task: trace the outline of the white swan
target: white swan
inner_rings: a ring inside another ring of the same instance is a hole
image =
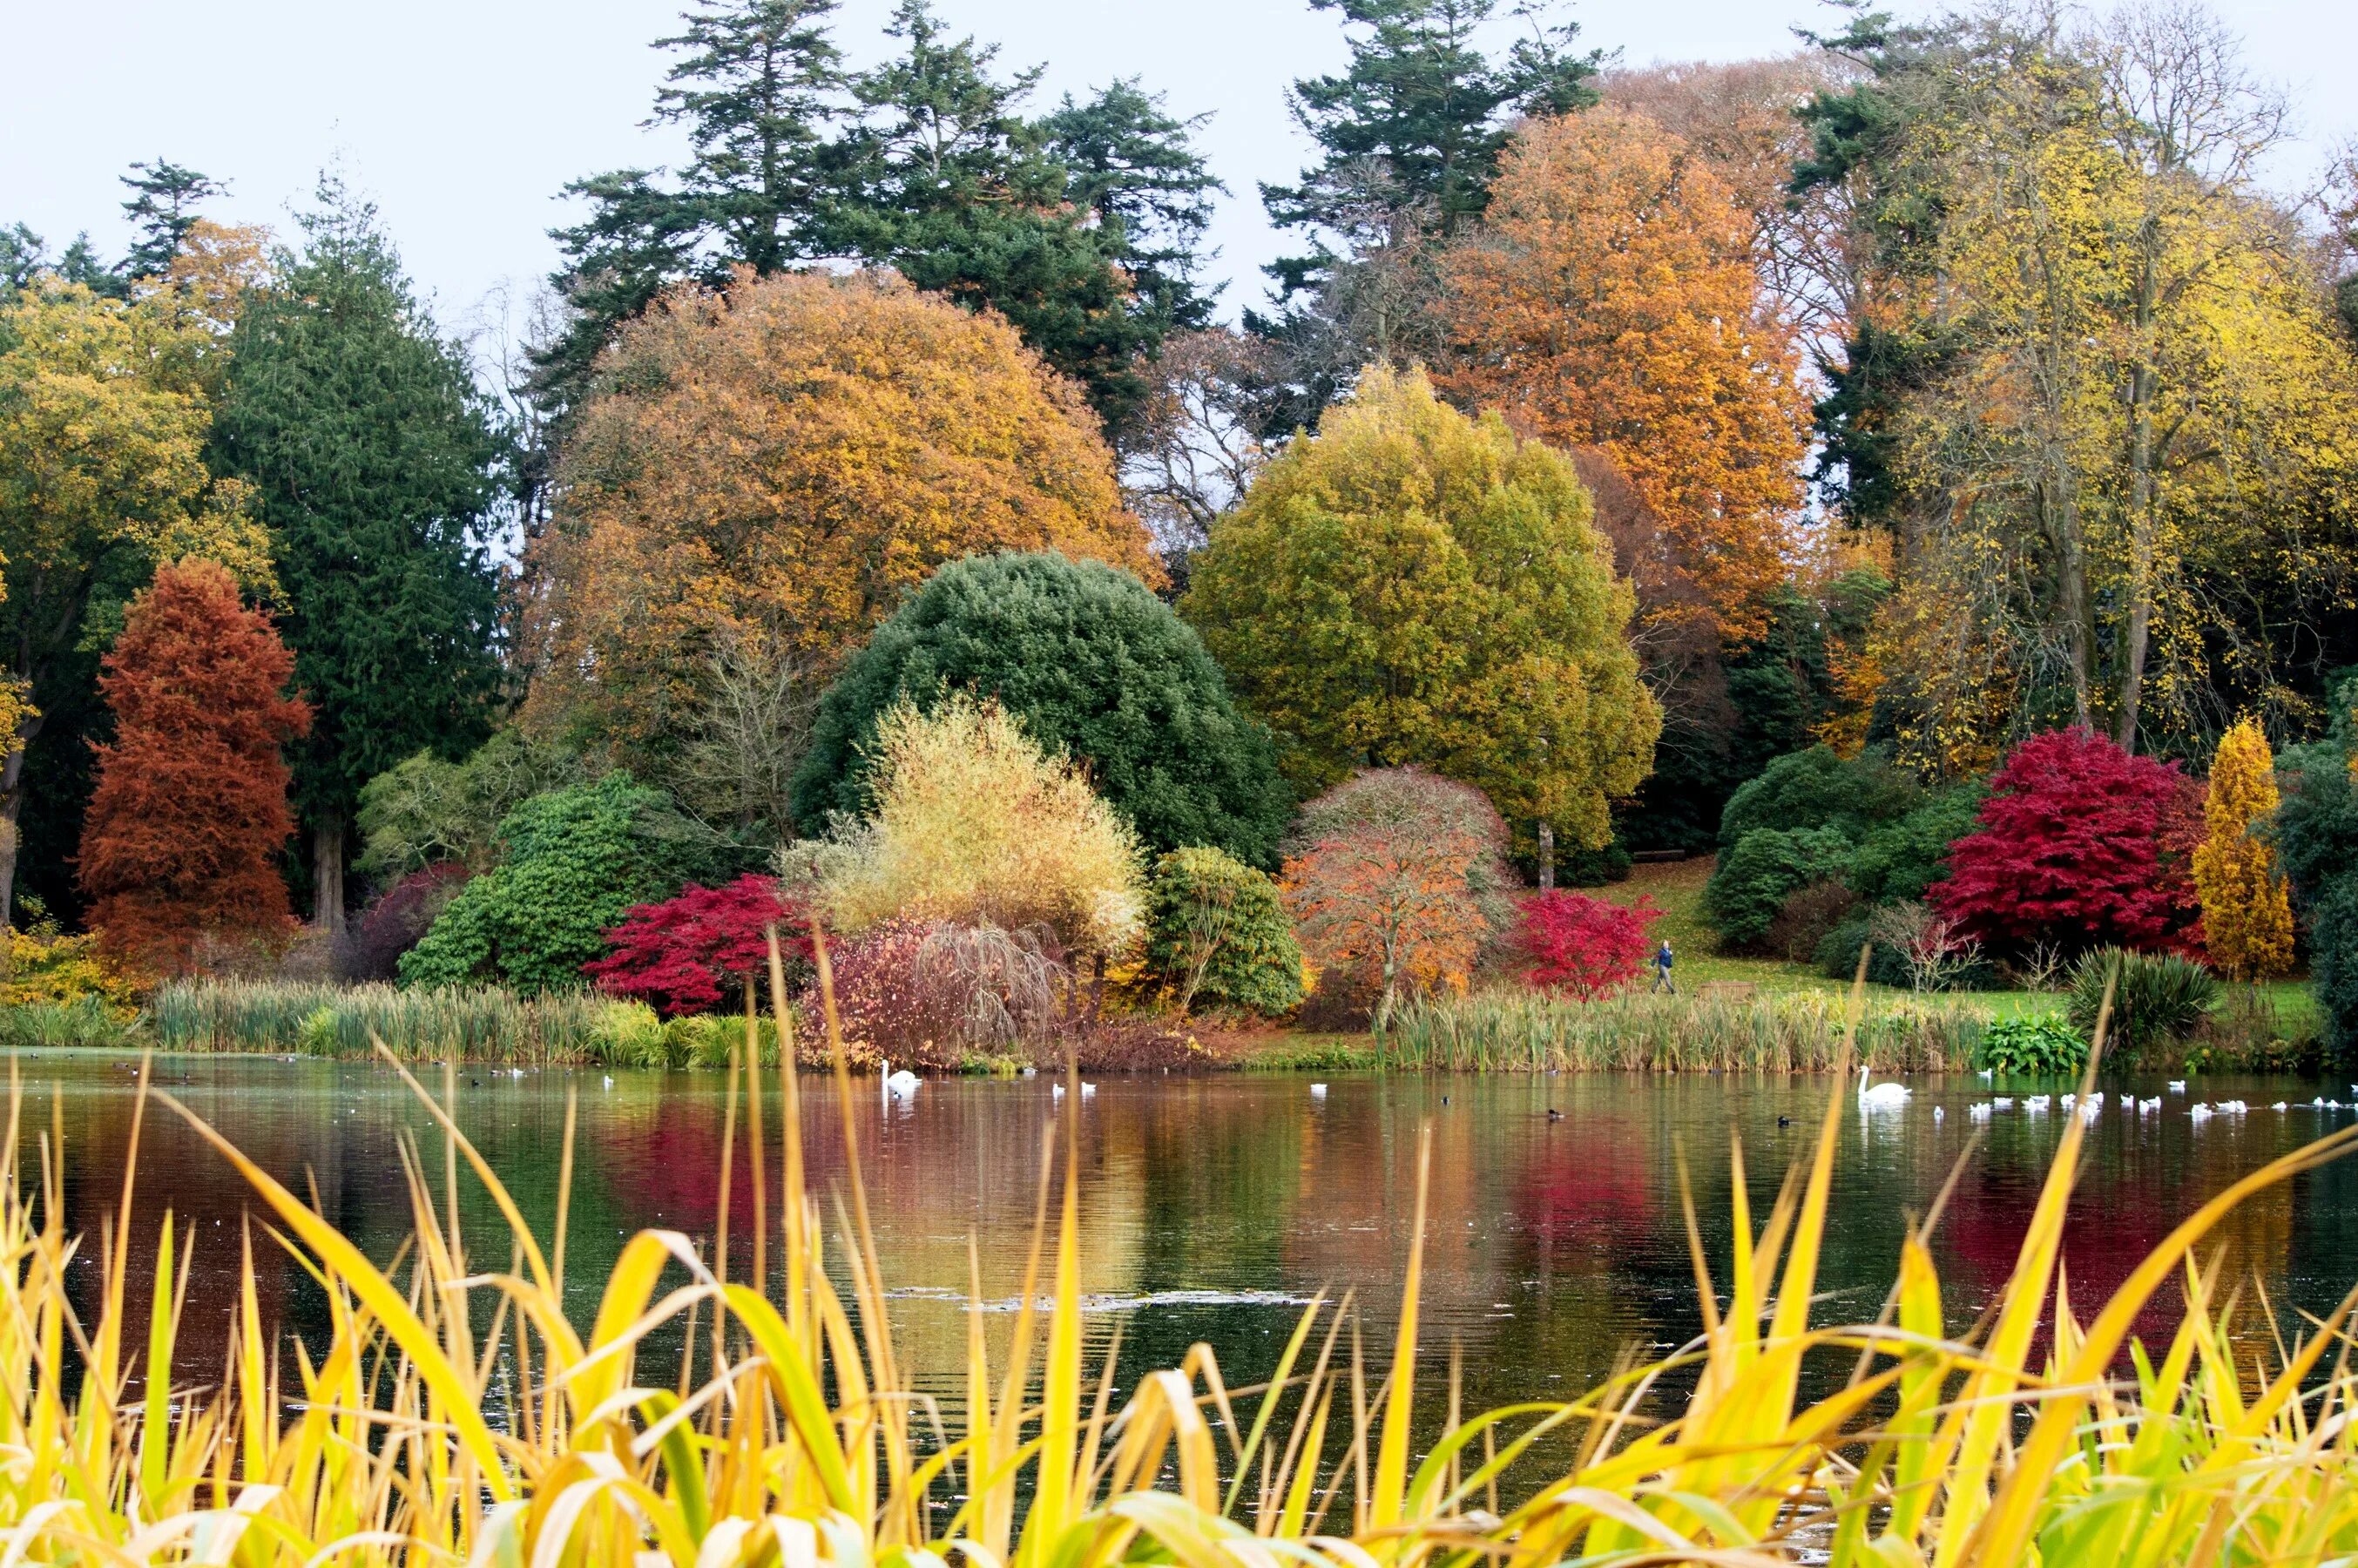
[[[1863,1064],[1857,1098],[1860,1107],[1865,1109],[1895,1109],[1903,1107],[1910,1096],[1909,1088],[1894,1081],[1869,1087],[1869,1069]]]
[[[891,1069],[888,1062],[880,1064],[882,1074],[882,1092],[887,1098],[913,1098],[921,1087],[922,1081],[914,1073],[904,1068],[897,1071]]]
[[[2168,1080],[2167,1087],[2169,1092],[2175,1094],[2182,1094],[2186,1092],[2186,1079]]]
[[[1993,1106],[1986,1101],[1972,1105],[1969,1108],[1969,1117],[1974,1120],[1989,1120],[1993,1114]]]

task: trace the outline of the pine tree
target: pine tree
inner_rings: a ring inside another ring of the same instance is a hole
[[[152,163],[134,162],[132,174],[119,179],[133,194],[121,207],[139,235],[114,271],[124,280],[166,277],[190,229],[199,220],[198,206],[207,199],[223,194],[226,188],[199,172],[159,157]]]
[[[276,854],[293,830],[281,745],[305,732],[310,718],[307,704],[284,695],[295,661],[265,615],[242,606],[235,580],[224,567],[194,558],[158,570],[153,585],[134,600],[99,683],[116,720],[114,742],[98,748],[98,779],[80,853],[80,881],[93,902],[89,914],[109,949],[161,973],[185,972],[209,946],[265,939],[291,924]]]
[[[341,926],[346,829],[365,781],[423,749],[456,757],[482,737],[498,670],[492,652],[497,587],[483,547],[499,443],[462,351],[444,339],[409,292],[396,255],[375,224],[374,211],[323,182],[319,210],[302,216],[307,251],[281,262],[281,280],[247,305],[233,335],[231,369],[213,435],[213,466],[253,485],[289,605],[283,622],[318,718],[296,760],[297,800],[312,838],[316,923]]]
[[[2213,960],[2234,979],[2257,980],[2287,973],[2293,959],[2293,923],[2287,883],[2269,844],[2253,833],[2255,824],[2276,811],[2280,802],[2271,750],[2256,719],[2245,716],[2225,732],[2216,750],[2204,806],[2206,834],[2192,859],[2192,875],[2202,910],[2205,944]]]

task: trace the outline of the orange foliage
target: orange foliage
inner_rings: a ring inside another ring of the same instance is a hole
[[[534,549],[527,578],[539,596],[530,631],[546,672],[534,688],[532,714],[563,719],[590,706],[610,743],[644,742],[695,708],[716,656],[823,680],[904,595],[946,561],[995,549],[1055,549],[1160,579],[1142,524],[1122,506],[1109,451],[1079,391],[1047,371],[1005,322],[919,293],[888,273],[843,277],[807,273],[740,277],[724,294],[685,287],[627,328],[600,364],[600,390],[584,409],[560,463],[558,516]]]
[[[286,889],[274,859],[293,830],[281,745],[309,729],[309,706],[282,694],[293,673],[293,658],[267,618],[241,605],[235,579],[218,563],[192,559],[159,569],[152,586],[135,599],[98,683],[117,720],[114,744],[97,747],[98,773],[81,849],[79,871],[105,952],[166,974],[185,971],[209,947],[277,935],[291,925]]]
[[[1784,579],[1799,514],[1810,412],[1793,333],[1779,321],[1752,264],[1753,220],[1706,163],[1649,118],[1609,106],[1529,124],[1503,163],[1483,233],[1445,255],[1440,311],[1458,357],[1442,384],[1466,403],[1504,410],[1510,422],[1555,445],[1599,448],[1660,517],[1681,565],[1702,590],[1712,621],[1730,639],[1757,635],[1765,626],[1762,595]]]

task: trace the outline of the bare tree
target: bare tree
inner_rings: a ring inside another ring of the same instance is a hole
[[[1125,440],[1123,480],[1133,506],[1147,522],[1160,554],[1176,565],[1206,541],[1213,521],[1240,498],[1269,453],[1260,433],[1269,416],[1268,400],[1279,373],[1275,349],[1266,341],[1221,327],[1176,334],[1167,340],[1155,370],[1158,378],[1141,416],[1137,433]]]
[[[806,749],[821,686],[798,661],[765,639],[739,635],[727,639],[708,661],[695,731],[684,749],[678,765],[682,798],[702,816],[750,827],[765,827],[783,841],[791,824],[790,784]]]

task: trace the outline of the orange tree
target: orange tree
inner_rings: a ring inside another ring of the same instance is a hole
[[[2191,859],[2191,872],[2202,912],[2205,946],[2215,963],[2234,979],[2257,980],[2289,970],[2294,954],[2294,926],[2287,883],[2271,845],[2254,835],[2254,825],[2273,814],[2281,804],[2270,747],[2257,721],[2247,716],[2230,728],[2218,744],[2204,801],[2205,836]]]
[[[311,712],[303,701],[285,696],[294,660],[266,617],[243,606],[231,572],[215,563],[190,560],[159,569],[152,586],[134,600],[99,683],[115,718],[115,741],[97,748],[98,773],[80,855],[80,876],[105,950],[165,973],[186,970],[210,944],[240,943],[281,934],[291,921],[276,856],[294,828],[282,745],[308,730]]]
[[[528,656],[540,662],[526,719],[599,741],[697,803],[697,758],[776,750],[776,773],[791,773],[807,702],[875,624],[942,563],[993,549],[1055,549],[1162,580],[1141,524],[1122,505],[1110,455],[1078,390],[1048,372],[1004,322],[921,294],[888,275],[743,274],[725,292],[680,287],[621,333],[560,459],[557,514],[527,556]],[[721,723],[745,690],[786,693],[760,735],[735,735]]]
[[[1483,231],[1446,254],[1438,309],[1456,356],[1441,384],[1455,398],[1504,411],[1511,422],[1552,443],[1601,449],[1659,516],[1675,554],[1722,633],[1744,639],[1766,629],[1766,596],[1785,579],[1792,528],[1799,516],[1811,411],[1793,335],[1776,319],[1752,259],[1753,218],[1705,163],[1649,117],[1604,107],[1528,124],[1502,165]]]

